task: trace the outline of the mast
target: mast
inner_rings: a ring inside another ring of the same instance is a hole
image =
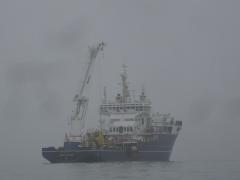
[[[127,72],[126,70],[127,66],[125,65],[121,66],[123,67],[123,73],[121,74],[122,86],[122,99],[123,103],[127,102],[129,97],[130,97],[128,86],[127,77]]]
[[[100,51],[103,51],[105,44],[103,41],[101,44],[100,42],[97,46],[89,47],[89,54],[90,56],[88,61],[86,70],[84,76],[84,78],[82,82],[81,87],[78,94],[75,96],[74,101],[75,103],[76,101],[76,107],[74,112],[73,110],[73,114],[71,117],[71,129],[73,129],[73,122],[75,121],[79,121],[81,124],[80,130],[84,128],[84,123],[86,115],[89,99],[89,98],[84,95],[85,92],[90,83],[92,71],[93,71],[93,67],[96,60],[97,56]]]

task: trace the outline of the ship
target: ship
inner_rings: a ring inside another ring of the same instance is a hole
[[[85,129],[85,122],[90,97],[87,97],[85,92],[90,83],[93,67],[99,53],[103,50],[105,43],[102,42],[96,46],[89,47],[89,59],[79,93],[75,96],[74,100],[76,107],[70,119],[70,129],[79,128],[79,130],[66,133],[63,146],[59,147],[46,147],[42,148],[42,156],[51,163],[70,163],[93,162],[112,162],[135,161],[169,161],[172,153],[175,142],[182,128],[182,120],[177,120],[168,113],[153,112],[151,100],[146,95],[144,87],[137,98],[130,93],[129,87],[127,70],[125,65],[123,65],[123,70],[120,75],[121,81],[121,93],[117,93],[113,100],[108,99],[106,91],[106,87],[105,86],[102,101],[99,106],[99,118],[97,121],[99,124],[98,128],[94,129]]]

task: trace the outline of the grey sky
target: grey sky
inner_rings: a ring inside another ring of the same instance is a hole
[[[21,152],[23,157],[31,156],[40,159],[40,148],[44,145],[58,145],[62,143],[67,126],[67,120],[70,116],[73,105],[72,100],[79,86],[79,82],[88,46],[103,40],[108,44],[105,50],[105,59],[98,62],[95,69],[96,74],[101,72],[102,76],[94,79],[93,89],[98,89],[99,82],[108,86],[108,92],[112,95],[118,87],[119,73],[123,63],[127,64],[132,88],[140,88],[144,83],[148,96],[152,99],[155,111],[166,112],[171,112],[176,118],[184,121],[183,130],[177,141],[172,159],[176,160],[207,159],[233,159],[237,157],[240,150],[240,93],[240,85],[239,81],[240,73],[240,40],[239,1],[229,0],[151,0],[123,0],[119,1],[101,0],[84,1],[46,0],[1,0],[0,5],[0,106],[0,133],[1,151],[10,152],[0,157],[10,159],[17,156],[17,152]],[[100,91],[92,90],[93,99],[99,99]],[[94,122],[93,118],[89,118],[90,126]]]

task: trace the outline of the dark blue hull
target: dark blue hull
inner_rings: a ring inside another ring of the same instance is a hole
[[[156,141],[146,142],[139,142],[137,145],[137,149],[131,150],[131,143],[128,148],[126,145],[125,148],[113,149],[108,148],[100,149],[86,149],[80,148],[76,150],[67,150],[61,149],[57,150],[52,148],[43,148],[42,153],[43,157],[52,163],[66,163],[89,162],[102,162],[125,161],[169,161],[172,150],[177,136],[175,135],[160,135]]]

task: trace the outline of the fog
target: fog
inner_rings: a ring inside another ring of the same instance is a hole
[[[98,58],[94,71],[91,93],[91,101],[89,113],[87,120],[87,126],[91,127],[97,125],[97,105],[102,95],[102,88],[106,84],[109,97],[113,96],[119,89],[121,66],[125,63],[128,67],[128,72],[131,89],[140,89],[144,84],[148,97],[152,100],[154,111],[170,113],[177,119],[183,120],[183,129],[178,138],[171,159],[175,161],[194,160],[230,160],[239,159],[240,145],[240,80],[240,40],[239,1],[229,0],[171,0],[153,0],[149,1],[139,0],[101,0],[83,0],[79,1],[49,0],[36,1],[32,0],[1,0],[0,5],[0,140],[0,158],[5,162],[15,159],[25,160],[32,159],[41,162],[41,146],[57,146],[62,144],[71,112],[74,105],[72,99],[78,90],[88,51],[88,47],[102,41],[107,43],[104,53],[104,58]]]

